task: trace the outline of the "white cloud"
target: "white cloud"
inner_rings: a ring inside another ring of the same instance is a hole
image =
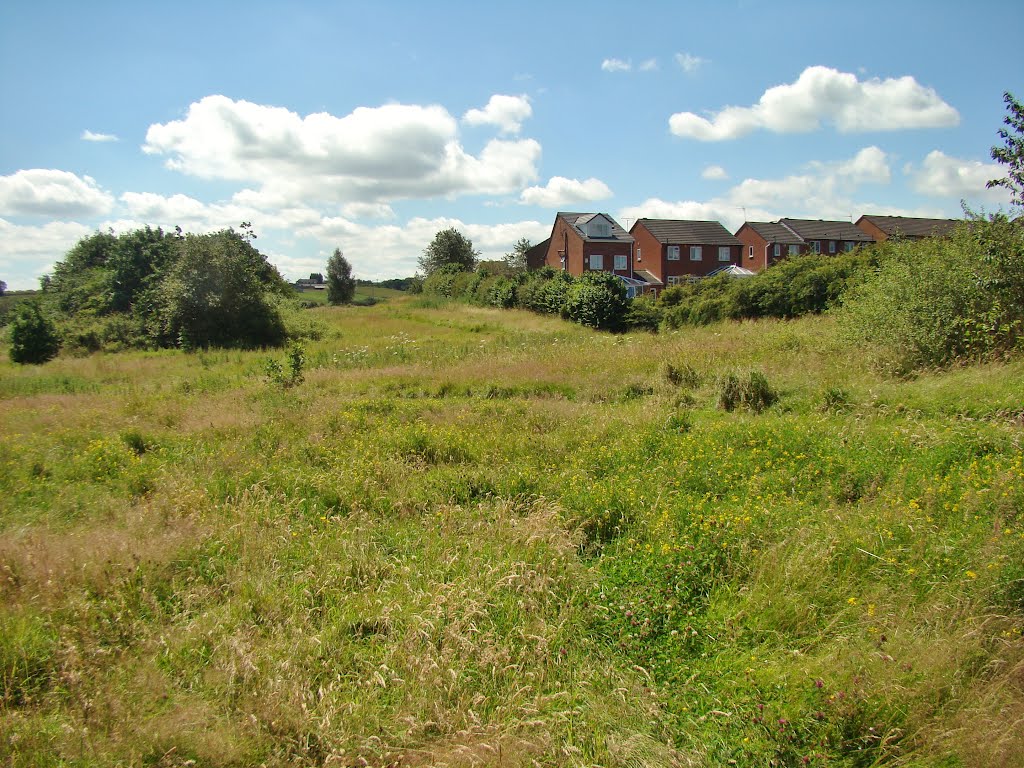
[[[632,64],[630,61],[626,61],[614,58],[604,59],[601,65],[601,70],[608,72],[627,72],[632,70]]]
[[[0,218],[0,275],[12,290],[24,290],[38,288],[38,278],[51,271],[54,263],[62,258],[75,243],[92,232],[90,228],[74,222],[50,222],[41,226],[26,226],[18,225]]]
[[[360,219],[392,219],[396,217],[394,211],[389,205],[381,203],[368,203],[356,202],[347,204],[342,207],[342,213],[345,217]]]
[[[81,136],[81,140],[93,142],[115,142],[120,140],[117,136],[112,134],[98,133],[88,130],[84,130]]]
[[[887,155],[877,147],[871,146],[860,150],[854,157],[846,160],[810,163],[803,172],[776,179],[746,179],[728,189],[724,194],[707,201],[666,201],[653,197],[639,205],[626,208],[620,214],[625,218],[673,218],[720,221],[733,232],[746,220],[774,220],[781,217],[846,219],[858,211],[888,213],[880,206],[856,202],[853,197],[863,184],[888,184],[891,177]],[[932,210],[925,214],[900,212],[904,215],[936,215]]]
[[[573,203],[606,199],[612,196],[612,192],[605,183],[595,178],[590,178],[583,181],[557,176],[551,178],[546,186],[535,186],[527,188],[521,193],[520,202],[524,204],[540,206],[550,208],[558,208]]]
[[[707,180],[725,180],[729,178],[727,172],[722,166],[716,165],[709,165],[701,172],[701,177]]]
[[[541,149],[536,140],[491,140],[477,157],[466,152],[458,141],[457,122],[443,107],[393,104],[375,108],[360,107],[342,118],[321,112],[303,117],[287,109],[237,101],[216,94],[191,104],[185,119],[149,126],[144,152],[168,156],[167,167],[201,178],[241,181],[261,185],[254,192],[267,204],[330,202],[385,202],[396,199],[481,194],[508,194],[535,180]]]
[[[688,112],[673,113],[668,123],[674,135],[706,141],[717,141],[738,138],[758,129],[781,133],[809,132],[819,128],[823,122],[833,123],[840,132],[886,131],[954,126],[959,123],[959,113],[940,98],[934,89],[922,86],[911,76],[881,80],[875,78],[859,82],[856,75],[821,66],[812,66],[804,70],[795,83],[776,86],[765,91],[758,103],[750,107],[728,106],[707,118]]]
[[[683,52],[675,54],[675,60],[685,73],[691,75],[696,73],[703,64],[707,63],[707,60],[689,53]]]
[[[113,197],[105,191],[89,176],[80,177],[70,172],[52,169],[30,169],[18,171],[11,175],[0,177],[0,215],[46,216],[56,218],[103,215],[109,211],[113,204]]]
[[[652,58],[644,61],[639,65],[638,70],[644,72],[657,71],[659,67],[656,59]]]
[[[911,185],[914,190],[924,195],[979,199],[1002,203],[1009,203],[1009,193],[1003,188],[986,189],[986,183],[990,180],[1007,176],[1005,170],[1001,165],[973,160],[965,160],[949,156],[938,150],[934,150],[927,155],[919,168],[915,168],[911,163],[904,167],[904,171],[910,178]]]
[[[532,108],[526,95],[512,96],[495,94],[491,97],[484,109],[472,109],[466,112],[462,120],[471,125],[494,125],[500,128],[502,133],[511,134],[516,134],[520,132],[523,121],[532,116]]]

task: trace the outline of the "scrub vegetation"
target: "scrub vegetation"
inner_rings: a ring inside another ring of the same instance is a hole
[[[1024,366],[1009,341],[976,361],[894,375],[828,314],[690,326],[658,333],[610,334],[534,312],[483,307],[421,293],[366,307],[319,307],[304,311],[321,332],[283,351],[159,349],[61,356],[41,366],[18,366],[0,349],[0,758],[4,765],[645,766],[979,766],[1024,764]],[[529,298],[542,304],[560,284],[552,277]]]

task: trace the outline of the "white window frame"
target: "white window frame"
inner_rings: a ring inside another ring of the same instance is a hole
[[[636,251],[636,261],[639,262],[642,260],[641,257],[641,248],[637,246]]]
[[[781,244],[775,243],[773,247],[773,253],[774,257],[781,257]]]
[[[732,262],[731,246],[719,246],[718,251],[718,262]]]
[[[695,246],[690,246],[689,251],[689,261],[702,261],[702,246],[697,245]]]
[[[754,246],[749,244],[748,249],[748,258],[753,259],[754,257]]]
[[[628,269],[628,257],[625,255],[614,255],[614,270],[618,271],[622,271]]]
[[[667,282],[668,286],[675,286],[680,284],[684,279],[680,276],[667,276]]]
[[[589,269],[595,271],[603,271],[603,254],[592,254],[589,256],[588,263]]]
[[[667,248],[667,260],[677,261],[680,260],[680,246],[676,245],[669,245]]]
[[[798,244],[790,244],[788,247],[788,255],[791,256],[799,255],[799,251],[800,247]]]
[[[829,240],[829,253],[834,255],[837,251],[837,245],[836,241]]]
[[[821,240],[813,240],[812,243],[812,251],[816,254],[821,254]]]

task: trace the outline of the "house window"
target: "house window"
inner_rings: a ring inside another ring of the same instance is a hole
[[[815,254],[821,254],[821,242],[817,240],[812,241],[812,249]]]
[[[852,251],[855,245],[853,242],[847,241],[843,243],[843,248],[846,253]]]
[[[719,246],[718,253],[718,260],[721,262],[727,262],[731,261],[731,247],[727,246]]]
[[[702,261],[702,246],[690,246],[689,255],[690,261]]]
[[[774,257],[781,257],[781,245],[777,242],[773,247],[773,253]]]
[[[638,263],[642,260],[641,257],[641,248],[637,246],[636,253],[636,259]]]
[[[680,246],[668,246],[667,255],[667,260],[674,260],[678,261],[680,258]]]
[[[679,276],[667,276],[667,282],[669,286],[675,286],[680,284],[683,279]]]
[[[751,245],[748,248],[748,258],[753,259],[754,257],[754,247],[755,246]]]
[[[627,270],[627,255],[614,255],[614,270]]]
[[[799,254],[799,245],[792,244],[788,246],[788,255],[794,256]]]
[[[832,254],[836,253],[837,248],[836,247],[837,244],[836,241],[829,241],[829,253]]]
[[[589,268],[592,270],[603,270],[603,254],[591,254],[589,258]]]
[[[592,224],[591,231],[593,237],[611,237],[611,229],[609,223],[599,221]]]

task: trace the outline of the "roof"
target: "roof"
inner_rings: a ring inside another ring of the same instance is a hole
[[[641,218],[635,223],[634,227],[642,225],[662,244],[696,244],[719,245],[743,245],[740,241],[735,237],[718,221],[668,220]]]
[[[732,264],[714,270],[708,273],[707,277],[722,275],[727,275],[730,277],[742,278],[755,276],[756,273],[743,267]]]
[[[654,286],[660,286],[664,284],[661,280],[648,270],[640,269],[635,269],[633,273],[635,277],[642,279],[647,283]]]
[[[805,240],[837,240],[859,242],[873,242],[874,238],[861,230],[852,223],[847,221],[813,220],[782,218],[778,222],[787,227]]]
[[[550,242],[550,237],[530,248],[525,253],[526,265],[528,269],[537,269],[544,265]]]
[[[607,213],[558,212],[555,218],[562,218],[571,226],[579,237],[587,242],[633,242],[634,238]],[[580,227],[598,215],[601,215],[611,223],[611,237],[591,237]]]
[[[764,222],[745,222],[745,225],[752,229],[766,241],[770,243],[790,244],[799,245],[804,243],[803,239],[791,230],[778,223]]]
[[[858,224],[865,220],[877,227],[889,237],[900,235],[913,238],[937,236],[942,237],[951,234],[953,230],[961,221],[954,219],[941,219],[878,215],[863,215],[858,220]]]

